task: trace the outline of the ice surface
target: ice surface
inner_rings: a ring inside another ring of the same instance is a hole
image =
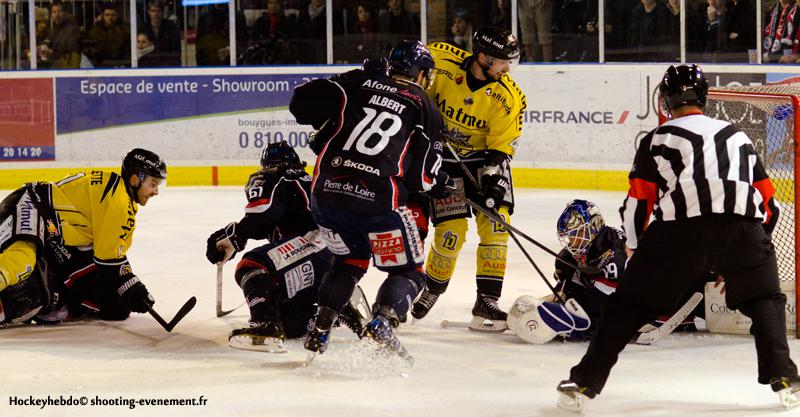
[[[556,385],[585,352],[587,343],[557,343],[530,345],[512,335],[477,334],[461,329],[440,329],[440,320],[469,321],[475,290],[474,278],[476,238],[474,223],[449,289],[425,320],[401,326],[398,336],[416,360],[413,368],[375,358],[345,329],[335,329],[330,349],[306,367],[300,341],[288,343],[293,353],[285,357],[227,348],[227,332],[244,324],[248,316],[244,306],[225,318],[214,318],[215,268],[203,258],[208,234],[243,215],[244,196],[241,188],[168,188],[139,211],[135,241],[129,256],[134,269],[155,296],[157,309],[168,321],[187,298],[198,296],[198,306],[168,335],[149,315],[137,315],[125,322],[82,322],[52,327],[33,327],[0,330],[0,416],[258,416],[263,417],[286,416],[437,416],[479,417],[502,416],[567,416],[572,414],[556,409]],[[628,346],[602,395],[586,404],[585,416],[763,416],[782,412],[776,395],[756,382],[755,351],[751,337],[698,334],[669,336],[655,346]],[[587,197],[598,204],[610,225],[619,225],[618,211],[624,193],[559,190],[517,190],[518,207],[512,221],[518,228],[556,250],[555,221],[568,200]],[[96,399],[207,398],[205,406],[81,406],[47,406],[43,409],[11,404],[11,398],[48,397]],[[512,246],[501,306],[507,308],[521,294],[544,295],[549,291],[521,253]],[[224,308],[238,306],[244,299],[232,279],[233,262],[225,267]],[[530,244],[529,252],[549,277],[553,270],[553,258]],[[371,270],[361,282],[371,302],[383,276]],[[790,341],[796,359],[800,342]],[[800,415],[800,410],[779,415]]]

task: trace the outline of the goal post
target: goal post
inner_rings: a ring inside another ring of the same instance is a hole
[[[800,238],[797,234],[797,226],[800,222],[800,211],[796,210],[795,203],[800,200],[800,189],[796,185],[800,179],[800,84],[710,88],[705,112],[708,116],[731,122],[748,135],[755,147],[773,183],[781,209],[778,222],[771,236],[775,247],[782,290],[791,298],[786,316],[792,315],[794,324],[794,334],[800,339],[800,316],[795,306],[800,305],[800,294],[797,290],[796,274],[800,267],[797,249],[800,245]]]

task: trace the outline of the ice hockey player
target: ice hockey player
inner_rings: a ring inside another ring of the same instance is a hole
[[[751,333],[755,338],[759,383],[771,385],[784,407],[800,406],[800,377],[790,357],[786,334],[785,310],[786,298],[780,291],[775,253],[769,235],[776,224],[779,209],[772,184],[757,151],[746,134],[730,123],[704,116],[708,84],[700,68],[694,64],[668,67],[658,89],[663,110],[671,119],[644,137],[639,145],[629,177],[631,187],[621,209],[627,249],[633,252],[617,289],[603,306],[603,316],[580,363],[571,369],[569,378],[558,384],[559,407],[576,411],[582,409],[586,399],[600,394],[620,353],[641,326],[656,317],[674,309],[699,274],[713,271],[724,277],[726,284],[726,304],[752,319]]]
[[[445,43],[435,43],[429,46],[436,62],[434,83],[427,93],[441,112],[444,123],[444,139],[453,147],[472,175],[480,184],[476,187],[462,169],[457,158],[446,148],[443,168],[455,181],[456,185],[468,198],[494,210],[508,222],[514,206],[513,191],[509,161],[513,157],[522,128],[522,113],[526,106],[525,96],[508,74],[519,56],[518,43],[509,30],[490,26],[478,30],[473,36],[473,50],[471,54]],[[468,224],[467,219],[473,215],[469,207],[457,197],[435,199],[431,212],[432,222],[435,227],[434,238],[425,264],[426,287],[420,298],[413,306],[412,314],[417,320],[425,317],[440,295],[444,293],[453,274],[459,253],[465,241]],[[480,242],[477,251],[477,268],[476,272],[477,292],[470,329],[482,331],[501,332],[506,329],[506,313],[499,308],[498,300],[501,295],[506,264],[508,232],[480,213],[474,213]]]
[[[441,125],[439,113],[423,90],[430,82],[434,63],[430,51],[418,41],[403,41],[390,51],[388,72],[355,70],[334,78],[314,80],[297,88],[290,104],[290,110],[301,124],[324,125],[315,138],[321,151],[317,160],[312,188],[312,213],[334,258],[333,266],[323,280],[314,324],[305,341],[306,350],[321,353],[326,350],[332,325],[348,300],[353,289],[366,272],[371,258],[378,269],[388,274],[378,292],[373,308],[374,318],[367,326],[366,334],[377,342],[382,350],[409,357],[393,331],[425,284],[421,269],[424,250],[412,214],[406,207],[408,195],[420,191],[429,191],[446,187],[449,177],[437,171],[441,164],[441,144],[438,138]]]
[[[166,163],[153,152],[138,148],[130,151],[124,158],[120,173],[94,169],[71,175],[55,183],[29,183],[8,195],[0,204],[0,325],[12,325],[32,321],[52,323],[92,313],[105,320],[125,320],[131,312],[145,313],[154,303],[153,297],[132,270],[125,254],[132,245],[138,209],[159,193],[159,187],[166,178]]]
[[[601,309],[610,294],[615,291],[628,259],[625,249],[625,235],[623,231],[607,225],[598,207],[589,200],[576,199],[569,202],[557,221],[557,236],[563,247],[555,263],[556,290],[560,297],[551,294],[539,300],[527,295],[519,297],[513,304],[509,312],[508,325],[520,338],[532,343],[544,343],[558,336],[571,340],[587,340],[600,320]],[[701,303],[676,330],[696,330],[693,321],[694,315],[702,316],[703,308]],[[560,259],[579,265],[595,267],[600,273],[592,274],[575,269]],[[698,279],[695,285],[684,298],[685,303],[695,290],[701,291],[706,280],[712,278]],[[668,317],[656,319],[653,324],[658,328]]]
[[[236,267],[235,278],[243,292],[250,310],[250,319],[248,327],[233,330],[229,336],[229,345],[234,348],[270,352],[282,352],[285,339],[302,337],[306,334],[309,321],[314,315],[317,296],[323,274],[331,268],[332,256],[319,236],[319,231],[309,211],[311,177],[303,170],[306,165],[288,143],[283,141],[270,144],[263,149],[260,161],[262,168],[250,176],[244,192],[248,201],[243,218],[215,232],[208,238],[206,257],[212,263],[226,261],[244,249],[248,240],[268,240],[268,243],[246,252]],[[368,307],[360,315],[354,302],[355,307],[348,304],[342,319],[359,337],[363,331],[363,323],[370,313]],[[363,293],[356,287],[354,300],[363,299]]]

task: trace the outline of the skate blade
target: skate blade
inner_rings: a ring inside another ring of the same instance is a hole
[[[796,388],[789,387],[778,391],[779,398],[782,406],[786,409],[791,409],[800,406],[800,391]]]
[[[586,397],[582,394],[575,392],[576,393],[567,394],[560,391],[557,406],[562,409],[573,412],[579,412],[583,410],[584,403]]]
[[[470,331],[489,333],[501,333],[508,329],[506,321],[496,320],[495,321],[482,317],[474,316],[470,323],[468,327]]]
[[[287,353],[287,351],[284,345],[283,340],[275,338],[254,339],[246,336],[235,336],[230,338],[228,344],[231,348],[243,350],[282,354]]]

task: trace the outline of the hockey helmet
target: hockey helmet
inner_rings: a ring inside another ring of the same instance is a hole
[[[559,217],[557,224],[557,233],[560,243],[581,263],[585,264],[587,259],[588,250],[592,242],[605,224],[599,209],[595,204],[587,200],[576,199],[570,202]]]
[[[261,156],[260,161],[262,168],[290,169],[292,168],[301,169],[305,167],[306,163],[300,159],[293,147],[284,141],[269,143],[263,150]]]
[[[705,107],[709,85],[700,67],[695,64],[690,65],[670,66],[665,73],[661,82],[658,88],[662,109],[667,115],[671,115],[671,110],[685,105],[697,106],[701,108]]]
[[[144,180],[145,176],[149,176],[164,180],[167,178],[167,168],[165,163],[158,155],[151,151],[140,148],[136,148],[127,153],[123,160],[121,168],[121,174],[127,183],[131,175],[137,175],[140,181]]]
[[[473,34],[473,55],[477,57],[478,53],[481,52],[489,56],[500,59],[511,60],[515,60],[519,58],[520,54],[518,42],[510,30],[501,27],[493,26],[487,26],[480,29]]]
[[[433,73],[432,70],[435,65],[433,56],[426,46],[419,41],[413,40],[403,40],[392,49],[389,55],[389,75],[399,74],[415,79],[421,70],[427,81],[427,85],[431,85]]]

